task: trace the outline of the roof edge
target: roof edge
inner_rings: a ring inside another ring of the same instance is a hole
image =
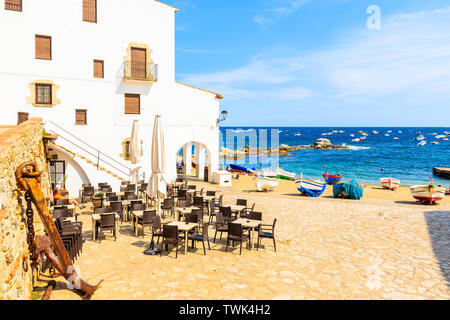
[[[176,83],[182,85],[199,90],[209,93],[213,94],[215,95],[217,99],[222,99],[224,98],[223,95],[220,94],[212,91],[207,90],[190,85],[183,83],[177,81]]]
[[[179,10],[179,9],[173,6],[166,3],[162,2],[158,0],[153,0],[155,1],[162,4],[172,8],[176,11],[174,12],[178,12]]]

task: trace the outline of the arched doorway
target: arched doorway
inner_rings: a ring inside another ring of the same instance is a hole
[[[205,178],[205,173],[209,180],[210,175],[209,168],[211,168],[211,154],[209,150],[204,143],[194,141],[186,143],[178,150],[176,160],[177,174],[182,175],[194,177],[202,179]]]

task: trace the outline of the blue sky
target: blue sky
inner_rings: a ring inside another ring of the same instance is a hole
[[[230,114],[223,126],[450,126],[450,2],[441,0],[244,0],[165,0],[180,9],[176,16],[176,60],[177,80],[183,82],[221,93],[226,97],[221,104]],[[368,30],[366,22],[370,15],[366,12],[369,5],[377,5],[381,10],[381,30]]]

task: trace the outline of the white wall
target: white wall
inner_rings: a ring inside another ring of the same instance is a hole
[[[214,170],[218,165],[218,130],[215,123],[219,115],[219,102],[213,94],[188,87],[175,82],[175,9],[152,0],[98,0],[98,23],[82,22],[82,0],[23,0],[23,13],[4,10],[4,0],[0,0],[0,42],[2,46],[0,53],[0,88],[8,88],[2,95],[2,124],[16,124],[18,111],[29,112],[31,116],[41,116],[46,123],[46,130],[57,129],[48,122],[53,121],[91,146],[102,151],[127,166],[132,165],[118,156],[123,152],[121,142],[131,134],[131,126],[134,119],[139,121],[144,156],[141,161],[147,180],[150,176],[150,156],[153,121],[156,114],[161,114],[165,134],[167,158],[167,181],[176,178],[175,162],[177,150],[186,142],[195,141],[205,144],[210,151]],[[126,49],[131,42],[146,43],[153,51],[151,57],[159,66],[159,81],[142,83],[123,81],[123,57],[127,54]],[[62,103],[51,108],[37,108],[27,103],[26,97],[30,96],[29,83],[39,79],[51,80],[60,87],[57,97]],[[35,60],[35,34],[52,36],[52,61]],[[141,93],[141,115],[124,115],[124,93]],[[93,79],[93,59],[105,60],[105,79]],[[87,126],[75,126],[75,109],[87,109]],[[59,137],[56,143],[71,150],[83,151]],[[80,146],[84,145],[60,129],[57,133],[68,138]],[[91,172],[90,164],[77,160],[86,172]],[[116,179],[109,176],[110,181],[90,181],[94,184],[100,182],[117,183]]]

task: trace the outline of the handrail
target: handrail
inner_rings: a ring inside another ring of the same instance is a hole
[[[117,168],[106,161],[100,158],[100,151],[97,152],[99,152],[98,156],[95,155],[90,152],[82,147],[81,147],[70,140],[61,135],[59,135],[59,137],[67,141],[77,147],[94,157],[97,157],[97,168],[98,170],[99,162],[100,161],[101,161],[107,164],[111,167],[118,171],[119,171],[125,175],[125,176],[129,176],[129,171],[128,173],[122,170]],[[54,132],[55,131],[49,130],[53,133],[58,134]]]
[[[70,135],[81,142],[94,150],[99,153],[99,156],[101,154],[105,156],[116,163],[120,165],[128,170],[130,170],[132,169],[128,167],[119,162],[110,156],[91,146],[76,136],[69,132],[52,121],[51,120],[47,120],[51,123],[57,127]],[[73,144],[78,147],[80,146],[78,146],[69,140],[65,138],[65,139]],[[59,134],[55,132],[54,132],[52,133]],[[103,160],[102,160],[102,161],[106,162]]]

